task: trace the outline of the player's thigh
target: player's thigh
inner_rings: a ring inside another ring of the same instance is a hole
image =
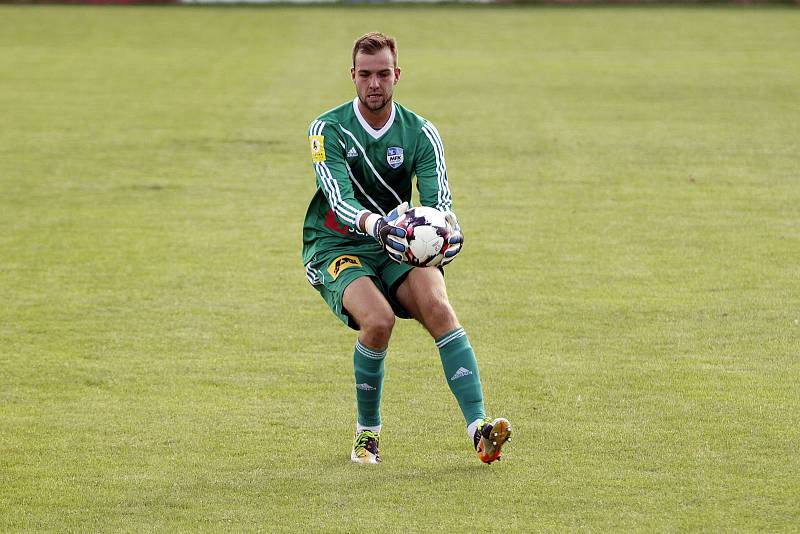
[[[364,278],[368,281],[377,276],[377,272],[369,257],[364,257],[358,249],[348,249],[345,254],[341,249],[334,249],[318,253],[310,263],[306,264],[306,274],[309,281],[320,294],[333,313],[344,323],[355,330],[359,330],[359,325],[343,304],[344,294],[348,287],[357,280]]]
[[[374,278],[363,276],[352,281],[344,291],[342,302],[345,310],[361,328],[378,327],[391,330],[394,324],[394,313],[389,303],[383,293],[378,287]]]
[[[425,268],[416,268],[411,271],[397,290],[396,297],[400,303],[413,317],[424,325],[432,335],[438,336],[458,326],[458,321],[448,299],[446,287],[443,274],[439,269],[429,267]]]

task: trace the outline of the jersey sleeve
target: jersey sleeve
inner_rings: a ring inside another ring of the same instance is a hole
[[[415,173],[417,177],[417,185],[422,205],[436,208],[442,211],[448,211],[452,209],[452,199],[449,187],[443,144],[440,135],[432,123],[426,121],[420,131],[420,138],[418,142],[418,153],[415,162]]]
[[[309,127],[309,140],[312,160],[318,186],[323,192],[339,222],[357,229],[357,222],[361,214],[368,211],[355,198],[345,159],[345,146],[338,131],[334,125],[321,120],[314,120]]]

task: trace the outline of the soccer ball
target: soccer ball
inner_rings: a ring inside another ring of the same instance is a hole
[[[434,208],[428,207],[416,207],[408,210],[399,218],[395,225],[406,230],[409,247],[406,254],[408,263],[418,267],[436,266],[441,263],[448,248],[448,242],[452,229],[446,219],[444,213]]]

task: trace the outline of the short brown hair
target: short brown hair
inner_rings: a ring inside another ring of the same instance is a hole
[[[374,55],[384,48],[389,48],[394,60],[395,68],[397,65],[397,49],[394,37],[387,36],[379,32],[370,32],[357,39],[354,44],[352,53],[353,67],[355,67],[355,63],[356,55],[360,52],[370,55]]]

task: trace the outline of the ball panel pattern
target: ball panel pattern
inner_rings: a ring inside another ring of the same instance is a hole
[[[449,245],[448,240],[450,236],[451,229],[443,213],[434,208],[426,207],[417,207],[409,210],[397,221],[396,225],[406,230],[409,247],[407,254],[407,261],[412,265],[420,267],[439,265],[443,259]]]

